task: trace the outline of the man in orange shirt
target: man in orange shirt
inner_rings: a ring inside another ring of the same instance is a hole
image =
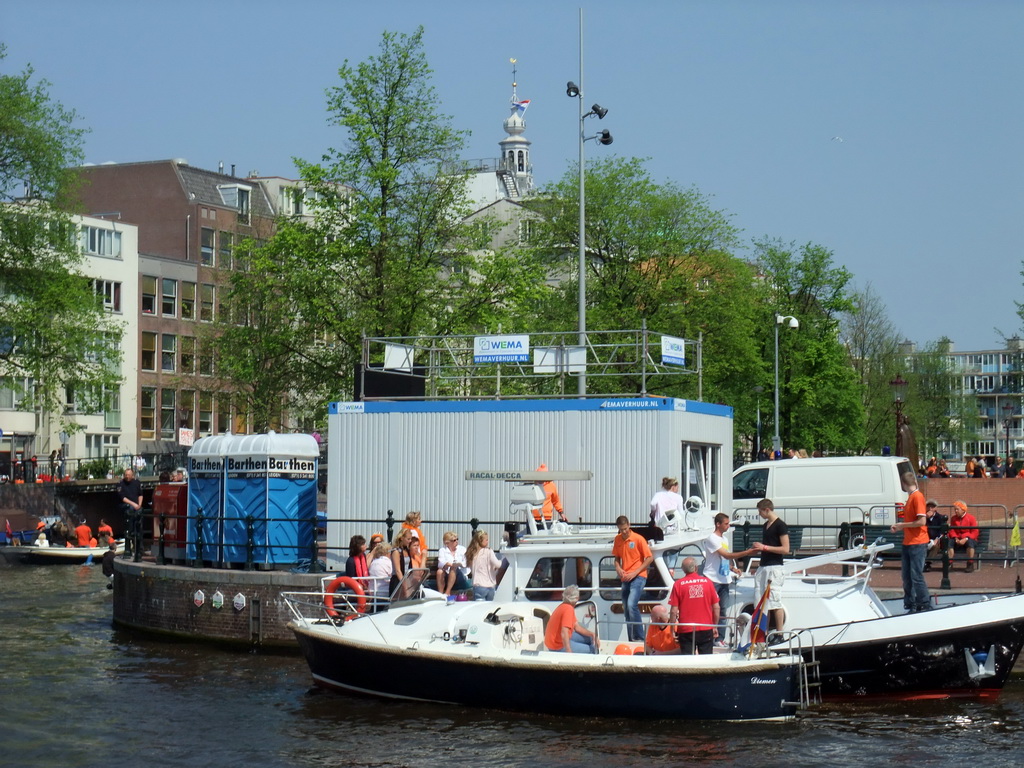
[[[541,485],[545,495],[544,501],[541,507],[532,510],[535,521],[539,523],[543,520],[544,523],[550,523],[553,518],[553,512],[557,511],[560,521],[568,523],[555,481],[544,481]],[[537,470],[539,472],[544,472],[548,471],[547,465],[542,463]]]
[[[901,478],[902,488],[910,494],[903,510],[903,522],[896,523],[890,528],[893,533],[903,530],[902,564],[902,576],[904,595],[904,607],[907,612],[916,612],[930,610],[930,595],[924,579],[923,572],[929,541],[927,522],[925,497],[918,487],[916,477],[913,472],[906,472]]]
[[[93,538],[91,529],[84,519],[75,529],[75,533],[77,538],[77,547],[88,547],[93,546],[92,541]]]
[[[651,622],[648,628],[646,640],[647,653],[660,655],[680,653],[680,648],[675,635],[673,625],[669,623],[670,618],[668,609],[660,604],[651,609]]]
[[[654,558],[644,537],[631,531],[628,518],[620,515],[616,521],[619,534],[615,537],[612,550],[616,571],[621,583],[621,598],[627,629],[627,640],[641,642],[645,639],[639,604],[647,579],[647,570]]]
[[[545,634],[545,647],[550,651],[573,653],[597,653],[599,645],[595,633],[578,623],[575,611],[575,606],[579,599],[579,588],[575,585],[569,585],[563,589],[563,601],[551,615]]]

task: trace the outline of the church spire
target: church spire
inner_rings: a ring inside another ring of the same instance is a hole
[[[520,100],[517,91],[517,60],[511,57],[512,71],[512,80],[511,113],[503,124],[504,131],[509,135],[499,143],[501,150],[501,161],[499,165],[499,172],[506,180],[505,187],[509,197],[519,197],[528,193],[533,187],[532,165],[529,154],[531,142],[523,136],[526,126],[523,116],[531,100]]]

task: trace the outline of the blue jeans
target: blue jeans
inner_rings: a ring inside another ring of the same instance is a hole
[[[930,595],[923,576],[923,571],[928,545],[927,543],[911,545],[903,545],[901,555],[902,580],[904,593],[904,607],[907,611],[918,610],[928,610],[930,606]]]
[[[473,586],[473,593],[474,601],[488,601],[493,600],[495,593],[495,587],[479,587]]]
[[[592,637],[585,636],[578,632],[574,631],[571,636],[569,644],[572,653],[594,654],[598,652],[597,648],[594,645],[594,641]],[[554,652],[564,653],[567,650],[563,649]]]
[[[642,619],[639,607],[639,603],[647,580],[646,577],[637,576],[631,581],[621,583],[621,598],[627,629],[627,640],[644,642],[644,632]]]

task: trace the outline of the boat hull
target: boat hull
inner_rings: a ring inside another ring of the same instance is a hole
[[[466,706],[563,715],[718,720],[785,719],[794,715],[799,694],[800,665],[775,663],[770,660],[731,670],[725,665],[692,669],[636,666],[620,657],[604,657],[604,664],[576,663],[570,655],[558,655],[557,662],[549,652],[526,652],[519,660],[464,656],[348,641],[342,635],[291,625],[318,686],[390,698],[458,704]]]
[[[1,551],[8,562],[30,564],[82,564],[91,558],[96,561],[100,560],[107,551],[108,547],[39,547],[32,545],[14,547],[4,547]],[[117,554],[123,554],[124,548],[123,542],[119,542]]]
[[[941,609],[921,614],[902,615],[810,630],[814,638],[823,696],[827,698],[938,698],[995,696],[1003,688],[1024,645],[1024,597],[1013,597]],[[805,658],[810,658],[810,652],[804,649]]]

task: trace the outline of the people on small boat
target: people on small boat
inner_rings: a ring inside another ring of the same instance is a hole
[[[402,526],[394,537],[389,557],[393,567],[389,587],[389,594],[393,592],[412,566],[409,545],[413,538],[412,529]]]
[[[489,546],[489,534],[483,530],[477,530],[473,535],[472,541],[466,551],[466,561],[469,566],[472,577],[473,596],[474,600],[484,601],[493,599],[497,583],[497,578],[502,565],[501,561]]]
[[[674,627],[670,620],[670,614],[665,605],[659,604],[653,607],[650,614],[651,619],[647,632],[645,643],[648,654],[656,655],[675,654],[680,654],[680,647],[675,634]]]
[[[46,532],[40,531],[34,544],[39,547],[49,547],[50,545],[45,533]]]
[[[114,533],[112,528],[103,517],[101,518],[97,530],[97,538],[98,546],[105,547],[114,540]]]
[[[559,495],[556,483],[552,481],[545,481],[540,483],[545,495],[541,508],[532,508],[533,516],[536,522],[550,524],[553,517],[553,513],[557,510],[559,521],[568,522],[564,507]],[[543,472],[549,471],[547,465],[543,463],[538,466],[537,472]]]
[[[351,578],[364,579],[369,575],[366,554],[366,538],[359,534],[351,536],[349,550],[349,555],[345,565],[345,575]]]
[[[615,537],[612,550],[616,570],[621,586],[621,598],[627,629],[627,639],[632,642],[642,642],[644,638],[644,630],[639,604],[647,579],[647,568],[653,563],[654,558],[645,538],[631,530],[627,516],[619,516],[615,522],[620,534]]]
[[[92,530],[85,520],[82,520],[79,525],[75,528],[75,534],[77,538],[77,547],[96,547],[96,541],[92,534]]]
[[[71,534],[69,527],[61,520],[59,520],[49,527],[49,539],[52,546],[60,547],[71,546],[69,541]]]
[[[416,560],[412,563],[412,567],[418,568],[424,567],[429,551],[428,544],[422,529],[422,512],[415,510],[408,513],[405,520],[402,524],[402,529],[410,530],[415,537],[419,540],[419,554]]]
[[[452,531],[448,531],[443,534],[443,545],[438,553],[437,572],[437,589],[446,595],[451,595],[453,589],[461,591],[469,588],[467,570],[466,548],[459,544],[459,535]]]
[[[393,573],[393,567],[390,555],[392,546],[381,540],[370,553],[370,561],[368,571],[370,578],[366,595],[373,595],[369,602],[369,612],[375,612],[385,606],[390,593],[391,578]]]
[[[685,655],[713,653],[715,639],[719,636],[720,604],[714,583],[705,576],[697,572],[697,561],[692,557],[687,557],[681,562],[685,576],[674,584],[668,599],[670,610],[670,621],[674,624],[678,623],[676,634],[681,653]]]
[[[371,556],[378,544],[385,542],[384,535],[378,532],[375,532],[371,534],[367,549],[368,556]]]
[[[545,631],[545,648],[551,651],[571,653],[597,653],[599,649],[599,641],[594,632],[581,624],[576,617],[575,607],[580,598],[579,588],[575,585],[568,585],[563,591],[562,603],[553,611]]]
[[[679,484],[678,479],[671,477],[664,477],[661,482],[662,488],[652,496],[650,504],[651,523],[659,528],[666,534],[675,533],[678,529],[678,524],[683,515],[684,505],[683,497],[679,493]],[[670,568],[674,567],[674,562],[669,565]]]
[[[790,551],[788,527],[784,521],[775,514],[773,501],[766,498],[757,503],[758,515],[765,521],[762,527],[762,541],[754,542],[753,547],[760,558],[759,566],[755,574],[755,584],[757,595],[763,595],[767,590],[769,596],[764,610],[770,610],[776,630],[782,631],[784,622],[784,613],[782,599],[782,590],[785,579],[785,572],[782,567],[785,555]],[[772,587],[768,592],[769,581]]]

